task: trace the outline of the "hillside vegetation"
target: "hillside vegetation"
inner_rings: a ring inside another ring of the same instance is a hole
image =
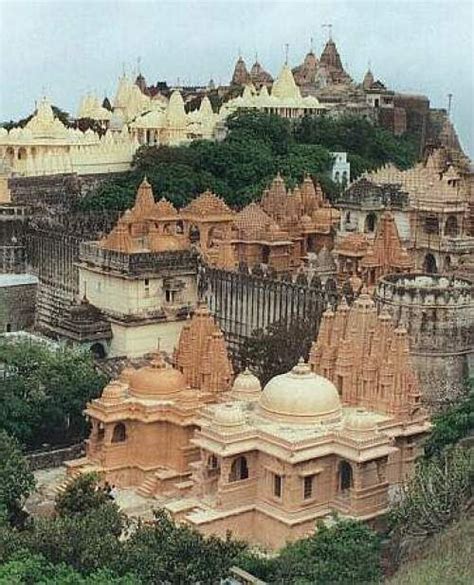
[[[318,179],[329,198],[337,193],[338,187],[331,181],[329,173],[332,166],[332,152],[341,151],[347,152],[353,178],[366,171],[391,162],[402,168],[409,168],[416,160],[416,139],[410,136],[398,137],[360,117],[348,116],[336,120],[328,117],[306,118],[292,123],[275,115],[243,111],[228,118],[228,134],[222,142],[195,141],[188,145],[175,147],[141,147],[136,153],[131,171],[102,185],[96,192],[85,197],[78,205],[79,210],[115,209],[123,210],[131,206],[137,186],[146,173],[156,196],[165,196],[178,207],[184,206],[198,194],[208,189],[223,197],[230,206],[241,207],[258,197],[279,171],[291,187],[302,180],[306,172]]]

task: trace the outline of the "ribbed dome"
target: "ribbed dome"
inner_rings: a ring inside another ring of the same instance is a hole
[[[260,405],[264,413],[278,420],[306,424],[324,421],[332,422],[340,419],[341,413],[341,402],[336,387],[327,379],[312,372],[309,365],[301,361],[288,373],[276,376],[269,381],[265,387],[260,401]]]
[[[346,429],[350,431],[354,431],[358,432],[365,431],[370,431],[371,432],[376,430],[377,424],[373,414],[368,412],[363,409],[356,409],[356,411],[350,414],[347,418],[345,424]]]
[[[227,403],[222,405],[218,406],[215,411],[214,420],[215,423],[222,427],[236,427],[240,426],[245,423],[245,415],[244,413],[238,404]]]
[[[181,372],[171,367],[166,367],[160,357],[153,359],[150,365],[139,369],[130,376],[130,393],[135,396],[149,398],[155,397],[160,398],[178,393],[186,388],[185,378]]]
[[[120,381],[116,380],[109,383],[104,389],[101,396],[101,400],[107,403],[117,403],[126,398],[126,386]]]
[[[247,367],[244,371],[237,375],[232,386],[232,393],[236,398],[249,399],[256,397],[259,399],[262,388],[259,380]]]

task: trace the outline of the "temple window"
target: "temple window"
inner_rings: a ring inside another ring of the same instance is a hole
[[[315,477],[314,475],[311,475],[304,477],[303,494],[303,498],[306,500],[311,499],[313,496],[314,479]]]
[[[249,476],[247,461],[245,457],[241,456],[234,460],[232,464],[230,473],[229,478],[229,482],[240,481],[248,478]]]
[[[353,474],[351,465],[345,461],[341,461],[339,468],[339,491],[346,491],[353,487]]]
[[[365,230],[363,230],[367,233],[373,233],[375,230],[376,225],[376,221],[377,219],[375,213],[371,213],[367,215],[365,222]]]
[[[102,441],[104,439],[105,435],[105,428],[103,424],[104,423],[100,423],[98,429],[97,435],[97,439],[98,441]]]
[[[167,289],[166,291],[165,289],[165,301],[168,303],[174,303],[175,301],[177,291]]]
[[[457,236],[458,234],[458,222],[456,216],[452,215],[447,218],[444,232],[446,236]]]
[[[119,423],[114,426],[112,438],[111,442],[113,443],[124,442],[126,439],[126,429],[124,424],[123,423]]]
[[[427,215],[429,216],[425,217],[424,224],[424,230],[426,234],[438,234],[439,232],[439,225],[438,218],[434,215]]]
[[[275,497],[281,498],[282,494],[282,476],[278,474],[274,474],[273,477],[273,493]]]

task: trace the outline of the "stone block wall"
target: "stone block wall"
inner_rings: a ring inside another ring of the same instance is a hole
[[[15,331],[26,330],[32,328],[34,323],[37,287],[37,284],[23,284],[8,286],[2,286],[0,282],[0,333]]]

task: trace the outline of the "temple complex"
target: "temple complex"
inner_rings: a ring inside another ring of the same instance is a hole
[[[161,338],[163,349],[170,351],[187,315],[197,302],[197,258],[191,249],[188,238],[182,234],[178,214],[171,204],[164,200],[155,203],[150,185],[145,178],[138,189],[134,207],[124,213],[112,231],[100,241],[83,243],[81,247],[79,267],[79,297],[85,297],[109,319],[112,325],[111,356],[125,355],[131,357],[145,354],[156,347],[156,339]]]
[[[90,418],[92,428],[84,458],[67,463],[68,475],[73,477],[92,470],[105,479],[122,487],[135,487],[140,495],[153,496],[165,493],[182,493],[192,485],[189,481],[192,463],[199,459],[199,449],[190,442],[196,429],[196,415],[201,406],[217,401],[230,387],[233,375],[223,336],[206,308],[201,306],[196,311],[181,333],[173,366],[167,364],[158,350],[149,363],[138,369],[126,367],[118,379],[111,382],[104,388],[101,397],[88,404],[85,414]]]
[[[128,170],[138,145],[125,126],[116,134],[109,130],[101,136],[89,129],[85,132],[67,127],[54,115],[50,102],[44,97],[39,103],[36,111],[24,128],[14,128],[9,131],[0,127],[0,159],[5,162],[11,176],[28,176],[49,175],[74,172],[80,174],[108,173]]]
[[[306,115],[321,115],[327,108],[319,102],[315,96],[302,96],[299,88],[295,82],[291,69],[286,63],[274,82],[270,92],[266,83],[259,84],[261,89],[256,88],[250,81],[244,84],[243,94],[224,103],[218,115],[223,119],[232,113],[241,109],[261,111],[278,115],[285,118],[299,118]]]

